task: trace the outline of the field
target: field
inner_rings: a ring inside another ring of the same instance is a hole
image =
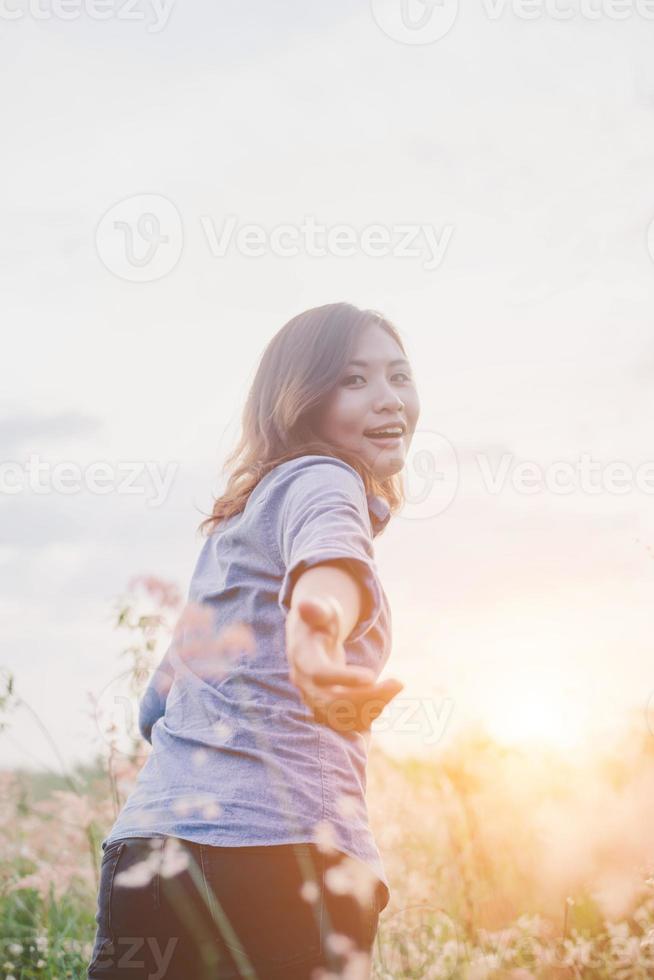
[[[654,737],[635,722],[620,743],[583,757],[542,746],[510,747],[498,744],[480,731],[469,731],[427,759],[395,761],[372,742],[368,774],[368,803],[373,827],[390,879],[393,898],[380,919],[373,966],[374,978],[448,978],[466,980],[577,978],[645,978],[654,976]],[[100,843],[130,789],[149,748],[131,732],[126,738],[109,718],[106,749],[94,763],[62,775],[24,771],[0,771],[0,930],[0,978],[83,978],[92,948]],[[165,602],[144,615],[131,600],[119,604],[117,624],[132,637],[124,652],[136,691],[142,684],[164,625]],[[8,678],[1,702],[3,725],[10,725],[12,712],[22,707],[13,679]]]

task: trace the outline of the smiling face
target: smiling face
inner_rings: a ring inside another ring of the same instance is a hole
[[[350,451],[362,457],[378,479],[386,479],[402,470],[419,416],[420,406],[409,363],[396,341],[384,328],[373,322],[362,331],[350,361],[323,408],[316,432],[330,444]],[[397,436],[382,438],[373,436],[370,430],[399,425],[404,429]]]

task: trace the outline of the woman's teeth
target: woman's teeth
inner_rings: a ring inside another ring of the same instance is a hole
[[[366,433],[369,438],[385,439],[392,438],[399,438],[402,434],[401,430],[397,429],[398,430],[386,430],[378,432],[372,433]]]

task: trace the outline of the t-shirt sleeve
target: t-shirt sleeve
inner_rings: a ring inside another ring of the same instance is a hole
[[[272,490],[269,499],[269,517],[273,527],[275,543],[284,568],[279,597],[279,606],[285,613],[289,612],[292,591],[296,581],[305,570],[323,563],[343,565],[359,583],[361,591],[360,617],[345,642],[352,642],[363,636],[377,620],[382,605],[381,591],[374,556],[370,519],[364,485],[356,471],[343,462],[324,457],[316,459],[304,459],[283,474]]]

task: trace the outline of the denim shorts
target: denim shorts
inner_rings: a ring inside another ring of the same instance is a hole
[[[111,841],[103,852],[96,914],[97,932],[87,975],[88,980],[119,977],[134,980],[283,980],[317,980],[323,970],[338,974],[355,959],[363,977],[371,959],[383,898],[381,885],[352,889],[342,863],[346,856],[337,851],[324,852],[313,843],[224,847],[199,844],[174,837],[132,838]]]

